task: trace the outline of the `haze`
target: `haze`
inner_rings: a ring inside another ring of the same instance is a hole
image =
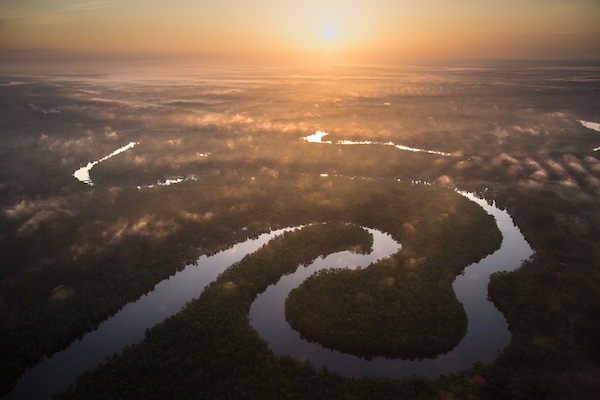
[[[0,0],[0,399],[262,399],[371,398],[592,399],[600,393],[600,48],[600,0],[250,0]],[[315,261],[326,269],[295,275]],[[268,287],[280,294],[267,300],[258,298]],[[297,286],[284,291],[278,282],[289,278]],[[382,253],[376,235],[390,237]],[[255,300],[264,302],[263,311],[253,314]],[[253,325],[264,314],[266,325]],[[279,350],[278,341],[294,351]]]
[[[96,1],[66,0],[48,2],[40,0],[5,0],[0,6],[0,50],[6,59],[29,57],[132,57],[149,56],[234,58],[239,59],[272,59],[294,61],[356,62],[459,59],[598,59],[600,52],[600,4],[597,0],[455,1],[428,0],[395,2],[386,0],[360,1],[356,0],[292,1],[259,0],[251,2],[236,0],[212,2],[142,0],[100,0]]]

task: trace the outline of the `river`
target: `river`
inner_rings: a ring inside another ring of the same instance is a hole
[[[298,268],[297,273],[282,278],[278,284],[270,287],[253,303],[250,313],[252,324],[269,343],[276,354],[289,354],[301,360],[308,358],[317,366],[324,365],[347,376],[383,375],[395,378],[415,374],[430,376],[470,368],[474,362],[489,363],[511,340],[506,320],[487,298],[487,286],[491,273],[498,271],[512,271],[534,253],[507,213],[468,193],[460,193],[478,204],[495,217],[503,237],[501,249],[477,263],[470,265],[456,279],[453,286],[459,300],[464,304],[469,322],[467,335],[454,350],[435,359],[409,361],[378,358],[369,361],[353,356],[323,349],[318,345],[299,340],[299,334],[281,322],[281,317],[285,323],[284,302],[291,288],[296,287],[308,276],[318,269],[348,266],[366,266],[378,259],[394,254],[402,246],[386,234],[369,228],[374,237],[373,251],[368,255],[341,252],[318,259],[308,268]],[[67,349],[41,361],[38,365],[26,371],[6,399],[47,399],[69,387],[78,375],[105,361],[105,357],[121,351],[124,346],[141,341],[146,330],[179,311],[189,301],[199,296],[205,286],[229,266],[256,250],[276,236],[293,227],[264,234],[255,239],[240,243],[227,250],[210,257],[202,256],[192,265],[156,285],[154,290],[122,308],[118,313],[100,324],[98,328],[71,344]],[[279,310],[277,318],[269,326],[264,323],[265,307],[269,307],[269,317],[275,307]],[[298,335],[298,340],[292,342],[290,336]]]

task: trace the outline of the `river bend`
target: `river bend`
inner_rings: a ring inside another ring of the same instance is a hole
[[[250,313],[251,323],[267,341],[276,354],[289,354],[300,360],[309,358],[315,366],[327,365],[329,369],[348,376],[387,376],[395,378],[416,374],[430,377],[469,368],[476,362],[489,363],[511,340],[506,320],[487,298],[487,287],[490,275],[497,271],[513,271],[534,253],[506,211],[497,208],[469,193],[461,193],[493,215],[503,236],[501,248],[479,262],[468,266],[452,285],[458,298],[464,305],[469,322],[466,337],[450,352],[433,359],[408,361],[379,358],[367,361],[358,357],[324,349],[317,344],[300,340],[297,332],[293,331],[285,321],[284,304],[287,293],[315,271],[322,268],[367,266],[378,259],[394,254],[401,246],[388,235],[369,228],[374,237],[373,251],[367,256],[344,251],[318,259],[307,268],[298,268],[296,273],[282,278],[279,283],[268,288],[252,305]],[[128,304],[112,317],[101,323],[97,329],[85,335],[82,340],[75,341],[65,350],[45,359],[33,368],[27,370],[6,399],[45,399],[68,388],[80,374],[94,367],[122,348],[143,339],[145,330],[159,323],[167,317],[176,313],[189,301],[199,296],[205,286],[212,281],[229,266],[256,250],[276,236],[293,227],[264,234],[255,239],[240,243],[227,250],[210,257],[202,256],[192,265],[156,285],[154,289],[136,301]]]

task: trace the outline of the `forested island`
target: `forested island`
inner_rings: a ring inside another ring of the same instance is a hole
[[[414,227],[406,222],[401,228],[408,243],[404,250],[389,259],[365,269],[352,270],[346,269],[320,270],[291,292],[286,301],[286,319],[306,340],[318,342],[324,346],[363,357],[384,356],[390,358],[431,358],[452,349],[467,333],[467,317],[452,288],[452,282],[457,274],[466,266],[464,259],[480,257],[490,254],[500,246],[501,236],[497,228],[493,230],[493,217],[486,216],[473,217],[472,224],[460,224],[456,217],[467,213],[461,211],[452,218],[447,214],[437,215],[437,220],[429,223],[442,231],[442,235],[432,232],[423,236],[417,245],[412,237]],[[443,238],[450,236],[456,238],[469,237],[468,246]],[[476,237],[460,231],[462,228],[477,233]],[[431,240],[435,240],[438,246],[424,246]]]

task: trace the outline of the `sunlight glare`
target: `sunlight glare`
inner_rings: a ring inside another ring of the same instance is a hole
[[[337,35],[337,31],[334,26],[329,23],[328,23],[321,28],[321,37],[325,39],[328,43],[329,42],[334,39]]]

